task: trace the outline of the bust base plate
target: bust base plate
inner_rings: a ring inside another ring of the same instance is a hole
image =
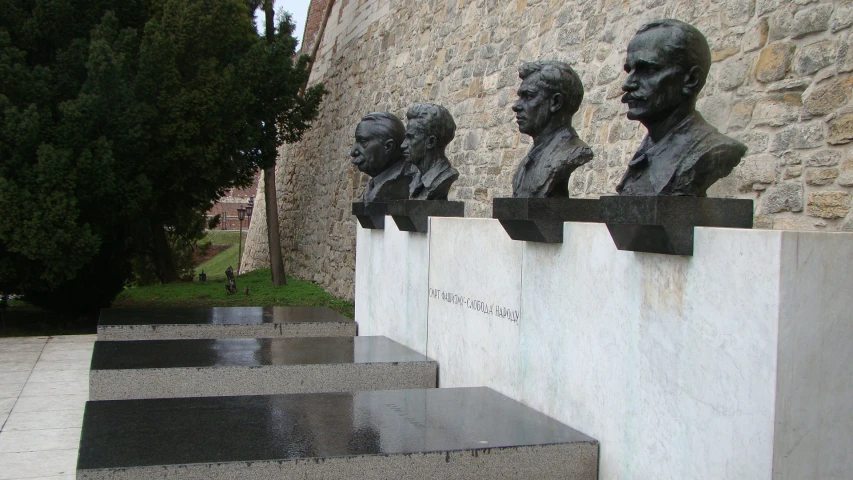
[[[403,231],[423,233],[428,233],[429,216],[438,217],[464,217],[464,202],[458,201],[426,200],[397,200],[388,203],[388,212],[393,218],[399,230]]]
[[[367,204],[360,202],[352,202],[352,214],[356,216],[362,227],[366,229],[384,229],[385,216],[388,212],[388,204],[384,202],[371,202]]]
[[[600,201],[600,213],[602,220],[606,225],[618,250],[675,255],[693,255],[694,227],[753,228],[753,201],[748,199],[664,196],[601,196]]]
[[[601,222],[598,212],[598,199],[553,198],[493,198],[493,218],[498,219],[509,236],[515,240],[548,243],[563,243],[563,223],[568,221],[573,222]]]

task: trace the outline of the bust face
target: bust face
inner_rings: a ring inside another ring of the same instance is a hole
[[[689,99],[684,92],[686,71],[676,60],[671,52],[663,47],[673,41],[672,29],[663,27],[650,30],[636,35],[629,44],[624,68],[627,75],[622,87],[625,92],[621,101],[628,104],[627,119],[652,122],[666,117],[678,106]]]
[[[372,177],[377,175],[389,167],[392,159],[390,154],[393,149],[393,140],[385,138],[381,129],[377,126],[375,121],[366,121],[358,124],[355,133],[355,143],[351,151],[352,163],[361,171]],[[390,147],[388,142],[391,142]]]
[[[407,161],[415,165],[421,172],[428,147],[429,136],[426,129],[419,120],[413,119],[408,121],[406,129],[406,136],[404,141],[401,146],[403,154]],[[431,143],[435,143],[434,139]]]
[[[549,121],[552,114],[550,110],[551,98],[547,91],[538,85],[539,77],[540,73],[533,73],[523,80],[517,92],[518,100],[513,104],[512,109],[516,114],[516,119],[518,126],[520,132],[535,137],[544,130]]]

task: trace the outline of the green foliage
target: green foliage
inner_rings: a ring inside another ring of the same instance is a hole
[[[266,268],[235,277],[238,293],[234,295],[227,295],[225,291],[225,281],[187,282],[128,288],[118,296],[114,304],[115,307],[226,306],[249,306],[266,305],[289,306],[327,306],[350,318],[354,318],[354,307],[353,303],[337,299],[320,287],[310,282],[288,278],[288,288],[275,288],[269,283],[270,271]],[[251,295],[244,295],[243,291],[247,285]]]
[[[0,224],[0,293],[22,293],[30,302],[68,311],[90,311],[109,304],[136,270],[136,279],[149,276],[160,281],[173,281],[200,233],[199,214],[230,187],[250,185],[255,170],[274,164],[276,147],[283,141],[296,141],[316,116],[323,89],[315,86],[300,98],[297,91],[307,76],[307,57],[293,60],[295,45],[287,18],[272,43],[258,37],[252,19],[253,2],[240,0],[5,0],[0,1],[0,208],[5,218]],[[282,127],[270,138],[271,123]]]

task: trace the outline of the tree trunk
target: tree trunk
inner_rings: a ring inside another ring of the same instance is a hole
[[[172,251],[166,236],[165,227],[161,224],[151,225],[152,230],[154,251],[154,264],[157,276],[162,283],[170,283],[178,280],[179,277],[174,264],[172,255]]]
[[[273,286],[281,286],[286,285],[286,279],[283,259],[281,251],[281,244],[278,220],[278,214],[276,188],[275,162],[273,166],[264,169],[264,185],[269,252]],[[275,31],[273,0],[264,0],[265,22],[265,34],[268,42],[273,42]],[[277,152],[272,152],[273,159],[277,156]],[[272,128],[278,128],[272,121]],[[275,145],[274,141],[268,143]]]

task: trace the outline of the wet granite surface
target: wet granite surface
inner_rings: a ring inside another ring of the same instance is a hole
[[[284,323],[353,323],[352,320],[327,307],[221,307],[199,308],[188,307],[150,308],[118,308],[102,309],[98,325],[155,325],[159,324],[182,325],[202,324],[207,325],[250,325]]]
[[[254,339],[104,341],[96,342],[92,357],[91,370],[131,369],[254,366],[271,366],[321,364],[405,362],[431,361],[426,356],[384,337],[321,337]]]
[[[339,393],[86,402],[77,470],[138,467],[143,466],[274,460],[316,459],[362,455],[382,455],[488,449],[502,447],[575,443],[597,443],[594,439],[487,388],[449,388]]]

